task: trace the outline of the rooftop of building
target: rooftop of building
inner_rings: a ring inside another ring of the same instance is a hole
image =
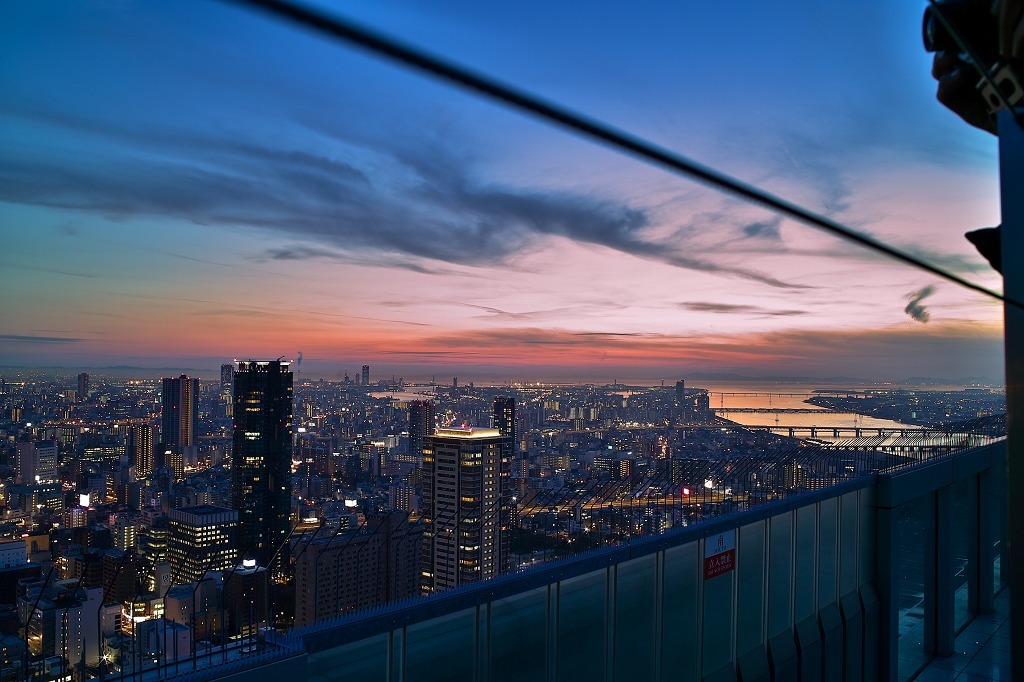
[[[282,360],[277,360],[260,361],[252,360],[237,360],[238,366],[235,371],[266,371],[273,367],[287,368],[291,365],[291,360]]]
[[[226,507],[222,507],[206,504],[189,507],[185,507],[178,509],[171,510],[171,512],[178,512],[201,516],[209,516],[217,514],[221,514],[227,512],[237,514],[236,510]]]
[[[501,437],[501,433],[498,429],[477,427],[446,427],[436,429],[434,435],[438,437],[465,439],[477,439]]]
[[[230,508],[205,504],[191,507],[170,510],[169,517],[171,521],[202,525],[217,524],[232,524],[237,523],[239,516],[238,511]]]

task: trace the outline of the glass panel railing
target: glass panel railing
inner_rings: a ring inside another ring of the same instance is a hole
[[[607,573],[601,571],[560,582],[558,596],[556,653],[557,657],[557,680],[567,680],[600,677],[607,668],[607,659]]]
[[[764,628],[766,605],[768,597],[765,579],[768,521],[761,521],[743,526],[739,529],[736,562],[737,603],[736,640],[737,655],[742,656],[748,652],[763,646],[766,641]]]
[[[661,664],[664,676],[687,682],[694,682],[702,678],[698,668],[700,635],[699,616],[702,607],[699,602],[700,585],[703,580],[703,556],[700,552],[700,543],[693,542],[665,550],[661,610],[662,615]]]
[[[819,610],[830,604],[835,603],[838,597],[838,524],[840,497],[829,499],[818,503],[818,535],[817,558],[818,563],[817,582],[818,586],[817,601],[817,606]]]
[[[378,635],[365,638],[353,643],[340,643],[335,647],[311,654],[308,663],[308,672],[313,678],[333,682],[342,682],[355,679],[371,682],[387,682],[387,677],[390,637],[387,632]]]
[[[548,588],[544,587],[491,602],[489,609],[488,634],[489,679],[496,682],[520,680],[526,677],[532,679],[544,679],[547,674],[546,667],[549,636],[547,629],[547,619],[549,602]]]
[[[405,679],[417,682],[440,682],[453,679],[474,679],[477,675],[476,667],[478,663],[477,650],[478,645],[476,610],[465,610],[411,625],[406,629],[404,655]]]
[[[951,568],[954,611],[954,630],[958,632],[970,621],[977,609],[978,596],[977,591],[979,587],[977,558],[978,554],[977,539],[978,518],[977,477],[971,477],[954,482],[950,489],[952,509],[952,522],[950,543],[952,564]]]
[[[993,586],[995,593],[1000,591],[1008,585],[1008,571],[1006,562],[1008,561],[1008,524],[1007,501],[1007,482],[1006,467],[1004,466],[993,472],[991,480],[994,503],[994,511],[990,518],[993,526],[992,540],[993,544],[993,561],[994,577]]]
[[[861,582],[859,545],[863,542],[868,542],[868,538],[859,538],[859,517],[861,513],[861,491],[855,491],[843,495],[840,499],[839,542],[838,567],[839,574],[838,583],[838,593],[840,598],[852,593],[859,588]]]
[[[793,621],[793,579],[794,565],[793,532],[795,512],[790,511],[774,516],[769,521],[769,544],[767,596],[767,625],[769,639],[788,631]]]
[[[898,675],[900,680],[910,680],[934,654],[934,640],[935,598],[929,591],[933,589],[935,553],[935,507],[934,494],[927,494],[903,505],[899,509],[897,520],[897,555],[893,558],[897,562],[898,660]]]
[[[614,679],[655,679],[656,661],[656,638],[659,621],[651,615],[658,613],[655,605],[657,598],[657,565],[659,557],[653,554],[618,564],[615,569],[614,638],[613,660]],[[678,614],[668,614],[669,618],[678,617]]]

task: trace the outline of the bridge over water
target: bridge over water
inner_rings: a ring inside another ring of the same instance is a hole
[[[716,414],[741,413],[774,413],[785,414],[808,413],[819,413],[823,414],[836,413],[839,411],[825,408],[784,408],[762,407],[730,407],[728,408],[717,408],[713,410]]]
[[[715,396],[746,397],[798,397],[805,398],[809,396],[821,396],[830,397],[841,396],[846,397],[864,395],[864,391],[844,390],[835,390],[837,391],[791,392],[734,392],[708,391],[709,395]]]
[[[892,427],[832,426],[825,425],[819,426],[776,426],[764,425],[762,426],[744,426],[750,430],[762,430],[792,437],[799,437],[816,438],[820,437],[843,438],[882,437],[910,437],[927,438],[948,437],[956,435],[942,430],[918,426]]]

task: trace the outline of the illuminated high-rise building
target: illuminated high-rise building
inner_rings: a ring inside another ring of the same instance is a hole
[[[512,446],[511,439],[494,428],[441,428],[427,438],[424,452],[423,519],[425,523],[421,570],[423,591],[430,592],[451,588],[466,583],[493,578],[508,570],[512,512],[511,491],[509,476]]]
[[[502,435],[510,438],[512,443],[512,454],[513,458],[518,449],[517,431],[516,422],[516,402],[514,397],[510,396],[499,396],[495,398],[493,405],[493,425]]]
[[[140,478],[148,476],[154,471],[154,428],[149,422],[141,421],[128,424],[125,431],[125,452],[136,472],[136,476]]]
[[[268,566],[273,578],[283,575],[288,553],[284,547],[289,531],[291,457],[292,453],[292,405],[293,375],[287,361],[240,361],[234,375],[234,398],[232,476],[232,507],[239,512],[239,531],[238,546],[244,553],[241,558],[255,558],[259,566]],[[277,558],[272,567],[267,564],[276,553]]]
[[[157,451],[159,463],[159,468],[169,471],[173,480],[178,481],[184,479],[184,457],[181,449],[166,445],[158,445]]]
[[[146,558],[150,565],[155,565],[167,562],[168,558],[168,543],[169,531],[168,520],[166,516],[160,516],[153,519],[139,536],[139,544],[141,552]]]
[[[25,441],[17,443],[15,465],[15,482],[21,484],[46,483],[56,481],[58,472],[58,452],[57,441]]]
[[[126,514],[122,513],[116,515],[110,526],[111,536],[114,547],[123,551],[134,551],[138,549],[138,530],[137,521],[133,518]]]
[[[435,420],[434,403],[429,400],[417,400],[409,403],[409,454],[415,458],[420,465],[423,460],[423,451],[425,443],[425,438],[433,434],[435,427]]]
[[[361,370],[361,382],[364,386],[370,384],[370,369],[369,365],[363,364]]]
[[[162,423],[161,442],[180,453],[183,447],[195,446],[196,442],[195,426],[198,418],[198,404],[199,398],[198,379],[182,375],[176,378],[162,378]]]
[[[698,393],[695,400],[695,408],[697,419],[703,422],[707,422],[711,419],[710,402],[710,397],[708,391],[704,390]]]
[[[226,416],[230,417],[233,416],[233,401],[232,397],[233,391],[234,364],[231,363],[221,364],[220,399],[224,404],[226,412]]]
[[[83,372],[78,375],[77,380],[78,384],[77,395],[78,402],[83,402],[87,400],[90,388],[90,374]]]
[[[22,441],[17,444],[15,463],[15,484],[33,484],[38,471],[38,459],[35,447],[35,443],[30,441]]]
[[[233,540],[239,517],[237,510],[207,505],[169,510],[168,556],[173,570],[173,583],[178,584],[197,581],[208,571],[232,569],[237,562],[238,551]]]
[[[35,444],[36,448],[38,465],[38,481],[44,483],[58,481],[59,475],[59,465],[58,442],[55,440],[45,440]]]

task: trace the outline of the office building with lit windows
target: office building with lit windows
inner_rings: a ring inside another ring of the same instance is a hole
[[[433,400],[417,400],[409,403],[409,453],[418,463],[422,463],[425,439],[433,434],[435,427],[435,413]]]
[[[511,511],[510,469],[512,440],[496,429],[482,428],[441,428],[425,440],[424,459],[423,519],[425,523],[421,569],[423,592],[433,592],[496,577],[508,570]]]
[[[179,453],[183,448],[196,445],[195,428],[198,416],[198,406],[199,396],[198,379],[183,375],[173,378],[162,378],[162,402],[161,443]]]
[[[141,478],[152,474],[154,467],[154,426],[147,421],[137,421],[128,424],[125,429],[125,453],[134,467],[136,476]]]
[[[234,364],[230,363],[221,364],[220,377],[220,399],[223,403],[225,408],[225,416],[229,417],[233,416],[233,402],[232,398],[234,377]]]
[[[283,574],[288,553],[284,547],[289,532],[293,378],[288,361],[240,361],[234,375],[233,453],[232,460],[232,506],[239,514],[238,548],[243,552],[241,558],[255,558],[259,566],[268,566],[273,577]],[[267,565],[276,554],[275,566]]]
[[[238,552],[235,543],[235,535],[238,525],[239,514],[236,510],[208,505],[169,510],[168,556],[172,567],[173,583],[179,584],[197,581],[208,571],[228,570],[237,564]]]
[[[512,456],[514,457],[518,449],[516,414],[516,402],[514,396],[499,396],[495,398],[493,405],[493,427],[499,431],[502,435],[510,438],[512,443]]]
[[[58,449],[56,441],[24,441],[18,443],[16,448],[15,471],[15,481],[22,484],[49,483],[57,480],[58,466]]]
[[[88,399],[90,388],[90,374],[82,372],[78,375],[77,380],[77,398],[78,402],[84,402]]]

